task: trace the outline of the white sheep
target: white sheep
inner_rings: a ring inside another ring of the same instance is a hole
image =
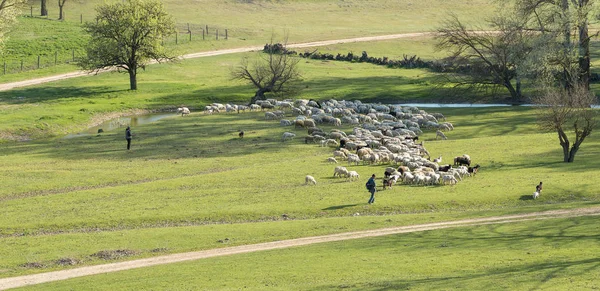
[[[329,157],[327,160],[328,163],[336,163],[336,164],[338,163],[336,159],[333,157]]]
[[[348,164],[350,165],[354,163],[354,164],[358,166],[360,162],[361,161],[359,156],[355,154],[351,154],[349,155],[348,156]]]
[[[306,175],[305,180],[305,185],[310,184],[316,185],[317,183],[314,177],[309,175]]]
[[[280,121],[280,125],[283,126],[291,126],[293,124],[292,121],[283,119],[281,120]]]
[[[190,112],[189,108],[185,107],[181,107],[177,109],[177,114],[181,113],[183,115],[181,116],[188,115],[190,114]]]
[[[439,136],[440,138],[441,136],[442,140],[447,140],[447,137],[446,136],[442,131],[438,130],[436,132],[436,141]]]
[[[348,180],[352,181],[357,180],[360,178],[359,174],[355,171],[349,171],[347,175]]]
[[[282,141],[291,140],[296,136],[296,134],[289,132],[284,132],[282,136]]]
[[[540,193],[537,191],[533,193],[533,199],[537,199],[539,197]]]
[[[345,177],[347,177],[349,173],[347,169],[345,167],[341,166],[337,166],[334,170],[334,177],[342,177],[342,174]]]
[[[446,185],[446,183],[455,184],[457,184],[458,181],[457,180],[453,175],[443,175],[442,178],[443,184]]]
[[[439,157],[433,160],[434,163],[438,163],[438,164],[442,162],[442,155],[439,156]]]

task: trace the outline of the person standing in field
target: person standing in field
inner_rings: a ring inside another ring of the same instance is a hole
[[[127,126],[125,133],[125,137],[127,141],[127,150],[130,150],[130,148],[132,136],[130,128],[130,126]]]
[[[375,197],[374,199],[374,195],[376,191],[375,174],[373,174],[366,184],[366,187],[371,194],[370,198],[368,202],[370,204],[374,203]]]
[[[536,187],[536,192],[538,192],[541,196],[542,188],[542,182],[540,182]]]

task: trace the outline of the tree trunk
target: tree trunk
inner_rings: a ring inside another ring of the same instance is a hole
[[[129,75],[130,79],[130,90],[137,90],[137,74],[135,69],[130,69],[132,70],[128,70]]]
[[[47,0],[41,0],[41,16],[48,16],[48,13],[46,4]]]
[[[267,92],[270,92],[271,90],[265,88],[261,88],[257,90],[254,97],[252,97],[250,103],[248,104],[252,104],[256,103],[257,100],[265,100],[266,98],[264,94]]]
[[[511,96],[511,100],[514,102],[518,102],[521,98],[520,93],[520,86],[519,87],[518,86],[519,90],[516,90],[510,81],[510,80],[504,82],[504,86],[509,90]],[[520,85],[520,82],[519,84]]]
[[[579,39],[578,43],[579,47],[579,78],[584,87],[589,90],[590,68],[590,50],[587,18],[583,19],[580,19],[581,23],[578,28],[579,30]],[[587,8],[589,0],[579,0],[579,9],[582,10]]]
[[[560,144],[563,149],[563,160],[564,162],[568,162],[569,160],[569,149],[570,143],[567,136],[562,129],[563,128],[559,128],[557,131],[559,138]]]
[[[574,144],[570,151],[568,156],[568,160],[565,162],[574,162],[574,159],[577,152],[579,148],[579,146]]]
[[[63,5],[61,5],[61,1],[59,0],[59,20],[64,20],[63,9],[64,3],[63,1]]]

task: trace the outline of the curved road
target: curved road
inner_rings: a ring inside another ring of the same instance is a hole
[[[343,233],[294,239],[247,245],[168,255],[122,262],[84,267],[67,270],[0,279],[0,290],[15,288],[79,277],[146,267],[230,255],[309,245],[313,244],[388,235],[458,227],[485,225],[557,218],[563,218],[583,216],[593,216],[600,215],[600,207],[559,210],[512,215],[470,219],[433,223],[396,227]]]
[[[303,48],[319,46],[324,46],[334,44],[350,43],[355,42],[364,42],[388,40],[421,36],[434,35],[430,32],[422,32],[418,33],[408,33],[388,35],[343,39],[323,41],[311,42],[305,43],[289,44],[287,48]],[[84,71],[76,71],[70,73],[16,82],[0,84],[0,91],[7,91],[16,88],[35,85],[72,78],[86,76],[95,74]],[[182,59],[196,58],[238,53],[262,50],[264,46],[253,46],[251,47],[247,47],[200,52],[198,53],[187,54],[180,57]]]

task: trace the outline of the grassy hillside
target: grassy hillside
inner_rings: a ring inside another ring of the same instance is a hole
[[[3,276],[65,268],[55,261],[70,257],[80,264],[95,264],[103,261],[91,255],[104,250],[129,249],[135,257],[156,256],[155,248],[160,253],[219,247],[219,236],[235,237],[235,245],[278,239],[461,217],[579,206],[597,203],[600,195],[596,186],[600,168],[595,161],[599,155],[600,138],[594,136],[585,143],[574,164],[563,164],[555,135],[536,132],[532,108],[508,108],[483,109],[440,109],[456,127],[448,141],[435,141],[432,132],[421,136],[432,155],[442,155],[446,161],[465,152],[483,167],[481,173],[454,186],[399,186],[380,192],[375,205],[367,207],[363,181],[372,173],[382,173],[385,166],[350,166],[362,176],[358,183],[332,178],[333,166],[324,162],[332,150],[296,141],[281,143],[281,133],[287,130],[276,123],[263,121],[261,113],[206,115],[195,113],[188,117],[177,116],[154,124],[134,127],[133,151],[127,152],[121,131],[71,139],[50,139],[2,145],[0,160],[4,186],[0,193],[3,208],[1,242],[11,247],[1,250]],[[534,201],[530,199],[533,186],[541,180],[546,185],[542,198]],[[317,178],[318,187],[304,186],[304,177],[307,173]],[[264,223],[286,219],[305,222],[291,225]],[[41,269],[26,267],[25,263],[39,263],[46,267]],[[355,212],[367,217],[354,224]],[[247,132],[244,139],[237,138],[239,128]],[[380,217],[375,224],[370,224],[371,217]]]
[[[227,102],[247,103],[255,91],[249,84],[231,79],[230,71],[238,65],[244,54],[235,54],[216,57],[187,60],[172,64],[152,65],[139,75],[139,90],[133,92],[128,90],[128,80],[126,74],[110,73],[61,81],[4,92],[0,92],[0,132],[5,138],[16,137],[34,138],[38,137],[79,131],[94,122],[116,112],[124,113],[139,109],[154,110],[174,107],[183,104],[194,109],[200,109],[205,105],[216,101]],[[327,98],[392,101],[421,101],[444,100],[453,96],[446,90],[437,89],[431,85],[436,76],[422,70],[399,70],[366,64],[355,64],[343,62],[312,60],[302,60],[299,65],[303,73],[302,91],[300,97],[323,99]],[[467,100],[472,96],[459,96],[456,100]],[[247,55],[252,58],[259,57],[256,53]]]
[[[490,0],[479,0],[470,2],[433,0],[427,1],[384,1],[380,0],[362,1],[305,0],[301,1],[185,1],[169,0],[163,2],[178,24],[179,37],[177,46],[173,35],[164,42],[179,54],[193,52],[264,44],[273,38],[280,40],[287,36],[290,43],[418,31],[431,31],[449,11],[453,11],[465,19],[475,22],[493,14],[494,8]],[[66,21],[57,21],[58,9],[55,2],[49,2],[49,18],[39,18],[39,1],[31,1],[34,17],[30,17],[31,9],[26,9],[9,36],[4,54],[0,59],[0,63],[7,62],[7,72],[21,76],[0,77],[0,82],[29,78],[30,74],[21,75],[21,61],[23,61],[23,71],[38,67],[37,59],[40,55],[40,68],[53,66],[56,59],[62,66],[44,74],[50,74],[75,70],[74,66],[63,65],[72,62],[74,50],[76,57],[83,53],[82,46],[86,38],[80,26],[81,21],[93,21],[95,16],[94,7],[104,1],[94,0],[92,1],[68,1],[65,6]],[[201,32],[208,27],[204,41]],[[228,39],[224,40],[225,29],[228,29]],[[216,30],[219,30],[220,38],[215,40]],[[192,33],[192,41],[189,40],[188,27]]]
[[[55,290],[78,289],[85,286],[92,290],[131,290],[150,289],[157,290],[190,289],[227,290],[444,290],[452,289],[468,290],[590,290],[600,288],[597,253],[600,249],[595,233],[600,230],[593,216],[573,219],[558,219],[510,224],[473,227],[415,233],[323,244],[305,247],[232,256],[127,271],[98,276],[91,276],[19,289],[24,290]]]

